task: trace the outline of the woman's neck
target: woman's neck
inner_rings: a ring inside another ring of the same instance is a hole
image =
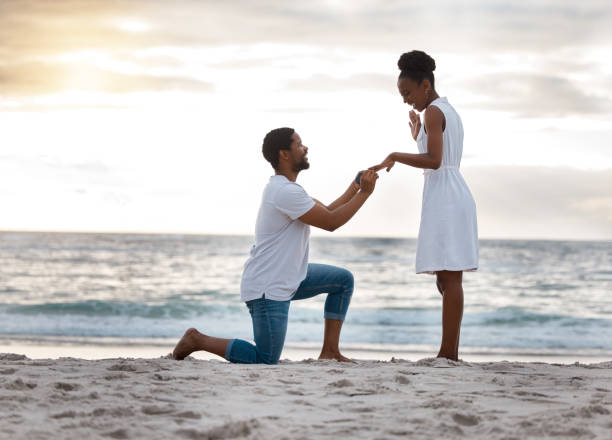
[[[434,90],[434,91],[431,95],[427,101],[426,107],[428,106],[434,101],[439,98],[439,97],[438,93]]]

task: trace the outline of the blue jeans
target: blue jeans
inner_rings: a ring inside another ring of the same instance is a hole
[[[329,265],[319,264],[309,264],[306,277],[300,285],[291,300],[283,301],[274,301],[263,297],[246,303],[252,318],[255,345],[241,339],[232,339],[227,345],[225,357],[228,361],[235,363],[257,363],[274,364],[278,363],[284,344],[287,326],[289,306],[291,301],[300,300],[310,298],[322,293],[328,293],[325,303],[324,312],[324,318],[344,321],[347,312],[354,286],[354,280],[352,275],[348,270]]]

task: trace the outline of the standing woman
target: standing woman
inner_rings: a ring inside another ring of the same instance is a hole
[[[438,356],[458,361],[458,350],[463,307],[462,271],[475,271],[478,267],[478,243],[476,209],[473,197],[459,170],[463,147],[464,134],[461,118],[445,97],[439,97],[434,87],[435,60],[422,51],[414,50],[401,55],[398,64],[400,71],[397,85],[404,102],[414,107],[410,112],[410,125],[413,137],[417,143],[419,154],[393,152],[384,161],[370,169],[377,171],[385,167],[389,171],[398,162],[414,167],[424,169],[424,182],[422,208],[416,258],[416,273],[436,274],[436,285],[443,297],[442,316],[442,341]],[[423,125],[415,111],[424,112]]]

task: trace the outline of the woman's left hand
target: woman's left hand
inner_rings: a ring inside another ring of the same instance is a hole
[[[377,172],[382,169],[385,168],[388,173],[395,164],[395,160],[393,156],[393,152],[387,156],[387,158],[378,165],[373,166],[368,169]]]

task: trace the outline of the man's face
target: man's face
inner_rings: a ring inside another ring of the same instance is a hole
[[[308,161],[307,152],[308,154],[308,147],[302,144],[301,138],[297,133],[293,133],[292,137],[292,141],[290,149],[290,155],[292,163],[293,169],[296,173],[302,170],[308,169],[310,165]]]

